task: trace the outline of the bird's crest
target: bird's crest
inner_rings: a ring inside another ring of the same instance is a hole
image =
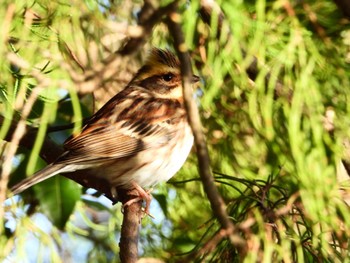
[[[150,66],[154,67],[161,66],[167,66],[173,68],[177,68],[177,70],[180,66],[180,64],[178,58],[171,52],[172,51],[155,48],[153,48],[150,53],[145,63],[146,66]]]

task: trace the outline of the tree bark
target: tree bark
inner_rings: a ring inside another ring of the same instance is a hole
[[[124,207],[124,213],[122,226],[121,231],[121,236],[119,244],[120,250],[119,256],[122,263],[133,263],[137,262],[138,258],[138,245],[140,225],[141,220],[143,212],[142,211],[142,201],[139,201]],[[139,196],[138,195],[137,191],[133,189],[134,190],[118,190],[119,199],[123,204]]]

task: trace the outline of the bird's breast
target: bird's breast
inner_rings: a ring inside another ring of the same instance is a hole
[[[185,122],[179,123],[176,130],[171,131],[172,136],[168,136],[164,135],[152,138],[153,142],[148,141],[144,144],[152,143],[152,146],[146,148],[134,156],[114,163],[101,169],[105,175],[108,174],[110,183],[115,187],[120,187],[125,188],[130,187],[131,182],[135,182],[142,187],[151,187],[158,183],[167,181],[178,172],[185,162],[190,152],[193,145],[193,136],[190,126]]]

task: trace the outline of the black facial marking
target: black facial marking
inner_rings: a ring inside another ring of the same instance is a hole
[[[167,74],[152,76],[143,80],[139,83],[139,85],[149,90],[153,90],[161,94],[165,94],[166,93],[172,89],[177,87],[182,84],[181,83],[181,79],[178,77],[170,73]]]

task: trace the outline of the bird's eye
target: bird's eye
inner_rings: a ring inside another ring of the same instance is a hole
[[[169,73],[164,75],[163,74],[162,79],[167,82],[168,82],[172,80],[174,76],[173,74]]]

